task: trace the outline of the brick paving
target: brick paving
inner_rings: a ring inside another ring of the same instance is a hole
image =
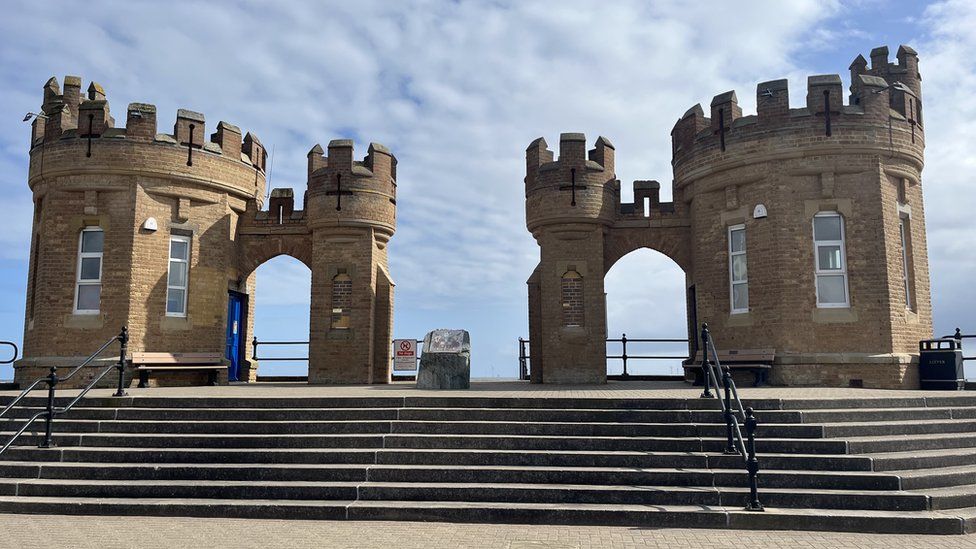
[[[292,548],[309,547],[340,549],[378,548],[415,549],[495,548],[506,549],[607,549],[645,547],[654,548],[844,548],[848,549],[891,548],[935,549],[976,548],[976,535],[957,536],[887,535],[804,532],[561,526],[460,524],[404,522],[352,522],[174,518],[162,517],[102,517],[27,515],[0,515],[0,548],[134,548],[242,548],[247,547]]]
[[[220,386],[166,387],[139,389],[133,386],[127,389],[130,396],[177,397],[260,397],[295,398],[322,397],[399,397],[436,396],[443,397],[556,398],[697,398],[702,389],[682,382],[642,381],[612,382],[601,385],[543,385],[517,381],[473,381],[470,390],[417,390],[413,382],[399,382],[383,385],[348,385],[336,386],[310,385],[303,383],[257,383]],[[971,394],[952,391],[934,391],[807,387],[740,387],[741,398],[780,399],[839,399],[914,398],[944,396],[967,396]],[[113,389],[97,389],[88,394],[92,397],[113,395]],[[58,396],[76,395],[74,390],[58,391]],[[17,395],[18,391],[0,391],[0,396]]]

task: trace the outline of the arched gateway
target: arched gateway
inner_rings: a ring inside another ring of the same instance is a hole
[[[282,253],[298,259],[312,270],[309,382],[314,383],[384,383],[390,381],[390,343],[393,313],[393,283],[388,272],[387,245],[395,231],[396,159],[384,146],[373,143],[363,161],[354,161],[352,140],[332,140],[326,154],[317,144],[309,153],[305,210],[296,210],[292,189],[274,189],[264,212],[266,150],[256,137],[222,121],[207,141],[203,114],[180,109],[172,135],[157,133],[155,106],[138,103],[128,105],[125,127],[115,128],[102,87],[93,82],[83,98],[80,78],[68,76],[62,92],[54,77],[45,85],[42,115],[33,124],[29,180],[35,204],[23,357],[14,367],[18,382],[46,375],[49,365],[65,366],[89,353],[127,324],[132,352],[199,353],[233,356],[232,370],[241,380],[255,379],[257,365],[248,363],[256,267]]]
[[[673,127],[673,202],[661,203],[658,182],[634,182],[634,204],[622,204],[614,167],[614,147],[602,136],[588,152],[583,134],[561,135],[558,160],[540,137],[526,149],[526,224],[541,248],[540,261],[528,281],[532,381],[552,383],[598,383],[606,381],[606,316],[604,276],[615,261],[641,246],[658,250],[674,260],[686,273],[689,321],[708,321],[719,349],[776,349],[771,381],[778,384],[917,388],[917,343],[931,336],[932,326],[921,186],[924,140],[920,79],[916,52],[902,45],[897,52],[897,64],[889,62],[887,47],[871,51],[871,68],[861,55],[851,64],[850,104],[844,104],[841,80],[837,75],[810,76],[804,108],[790,108],[786,80],[769,81],[757,85],[757,115],[743,116],[733,91],[713,98],[708,119],[699,104],[688,111]]]

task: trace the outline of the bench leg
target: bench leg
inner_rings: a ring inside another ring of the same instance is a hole
[[[761,387],[766,385],[767,370],[762,368],[758,368],[754,370],[754,387]]]
[[[148,381],[148,370],[139,370],[139,379],[138,388],[146,388]]]

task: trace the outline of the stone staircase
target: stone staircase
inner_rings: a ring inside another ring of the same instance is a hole
[[[354,398],[162,397],[90,398],[55,423],[57,448],[38,449],[39,432],[25,437],[0,458],[0,512],[29,513],[533,523],[958,534],[976,530],[976,395],[933,392],[933,397],[812,400],[749,399],[744,403],[757,409],[762,513],[744,511],[748,481],[740,457],[722,455],[724,428],[717,401],[696,399],[401,397]],[[44,403],[41,398],[30,398],[10,421],[0,420],[2,441]]]

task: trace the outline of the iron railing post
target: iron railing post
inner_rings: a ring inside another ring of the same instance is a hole
[[[745,425],[747,434],[747,440],[746,447],[748,455],[747,462],[747,470],[749,475],[750,499],[745,508],[748,511],[764,511],[764,507],[759,500],[758,495],[758,475],[759,465],[755,449],[755,433],[758,423],[754,415],[753,407],[749,407],[745,409],[746,415]]]
[[[46,414],[45,415],[45,437],[39,445],[40,448],[49,448],[53,446],[52,440],[53,434],[53,426],[52,426],[55,410],[55,397],[56,385],[58,381],[57,370],[57,366],[52,366],[47,381],[49,385]]]
[[[723,453],[727,455],[737,455],[740,453],[735,446],[734,439],[733,423],[734,419],[731,404],[732,400],[731,387],[732,381],[731,370],[726,364],[722,369],[722,373],[724,392],[724,417],[726,424],[727,445]]]
[[[518,337],[519,345],[519,356],[520,376],[520,380],[524,380],[527,379],[526,365],[525,354],[525,343],[523,337]]]
[[[626,335],[624,332],[621,339],[622,345],[622,354],[623,368],[623,372],[621,377],[630,377],[627,369],[627,362],[628,358],[627,353],[627,340]]]
[[[701,398],[714,398],[710,390],[710,380],[708,350],[709,333],[707,323],[703,323],[700,334],[701,341],[702,345],[701,349],[702,355],[702,362],[701,366],[702,370],[704,389],[700,397]]]
[[[119,397],[128,396],[124,388],[124,380],[125,376],[124,371],[126,359],[128,338],[129,339],[127,327],[125,325],[118,336],[118,340],[120,344],[120,352],[119,361],[117,365],[118,373],[118,384],[116,393],[112,396]]]

